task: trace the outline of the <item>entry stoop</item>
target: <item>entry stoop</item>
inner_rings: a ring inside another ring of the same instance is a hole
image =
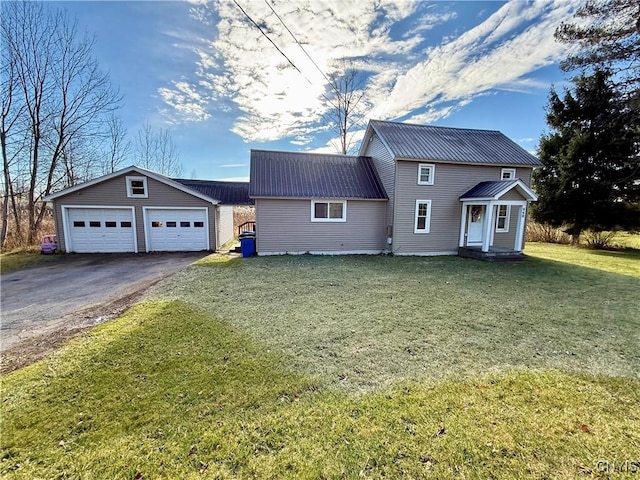
[[[492,246],[488,252],[483,252],[480,247],[459,247],[458,252],[458,256],[493,262],[517,262],[524,261],[525,257],[522,253],[512,250],[496,248]]]

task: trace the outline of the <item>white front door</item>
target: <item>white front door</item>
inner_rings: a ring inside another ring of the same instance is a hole
[[[208,249],[207,209],[149,209],[147,211],[147,223],[145,227],[148,232],[149,245],[147,247],[147,251],[199,251]]]
[[[481,205],[470,205],[468,208],[468,221],[467,246],[482,245],[484,218],[486,206]]]

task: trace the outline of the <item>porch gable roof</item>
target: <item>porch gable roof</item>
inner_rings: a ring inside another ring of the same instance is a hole
[[[537,201],[537,195],[519,179],[513,180],[485,181],[479,183],[460,196],[460,201],[464,202],[475,201],[489,201],[498,200],[507,193],[513,189],[517,189],[519,194],[527,201]]]

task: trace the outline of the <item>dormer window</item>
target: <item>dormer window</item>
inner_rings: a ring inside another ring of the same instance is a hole
[[[516,179],[516,169],[514,168],[502,168],[501,173],[501,180],[511,180]]]
[[[418,185],[434,185],[435,168],[435,164],[418,164],[418,177],[417,181]]]
[[[147,178],[142,176],[126,176],[127,192],[127,198],[148,198],[147,182]]]

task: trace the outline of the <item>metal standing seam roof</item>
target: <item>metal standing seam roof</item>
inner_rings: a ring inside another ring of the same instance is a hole
[[[253,205],[254,201],[249,196],[249,182],[232,182],[205,180],[185,179],[172,179],[183,185],[210,197],[216,199],[223,205]]]
[[[328,198],[388,199],[376,170],[370,157],[294,152],[287,152],[260,150],[251,150],[251,161],[249,195],[253,197]]]
[[[462,201],[467,199],[480,200],[495,200],[515,188],[516,188],[523,197],[524,198],[529,201],[536,201],[538,196],[531,190],[519,179],[513,180],[482,181],[463,194],[458,198]]]
[[[371,120],[370,125],[388,147],[397,159],[438,160],[456,163],[502,165],[543,166],[538,159],[500,132],[493,130],[482,130],[421,125],[375,120]]]

